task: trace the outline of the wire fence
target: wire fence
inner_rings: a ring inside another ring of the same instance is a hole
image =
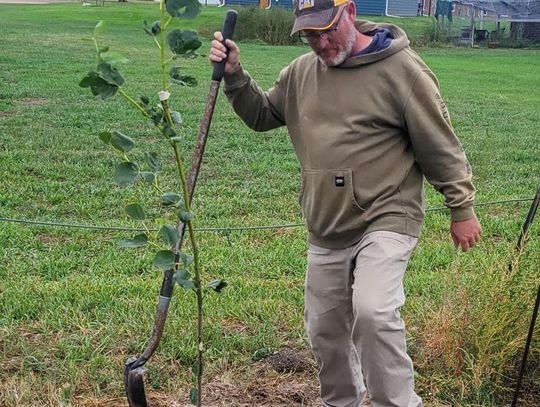
[[[140,232],[155,231],[158,229],[139,228],[120,226],[108,226],[70,223],[66,222],[56,222],[0,217],[0,222],[53,227],[57,227],[81,229],[98,230],[121,231]],[[293,228],[306,226],[304,223],[290,223],[283,224],[256,226],[212,227],[203,227],[195,228],[196,231],[205,232],[223,232],[242,231],[265,230]],[[519,198],[485,202],[475,204],[474,207],[479,207],[495,205],[500,205],[512,203],[531,202],[535,198]],[[442,206],[440,207],[427,208],[425,212],[436,212],[448,210],[447,207]]]

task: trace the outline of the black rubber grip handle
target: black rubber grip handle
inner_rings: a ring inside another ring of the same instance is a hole
[[[227,55],[229,50],[227,46],[225,45],[225,41],[232,38],[234,32],[238,14],[235,10],[228,10],[225,19],[222,31],[223,38],[223,42],[227,49]],[[226,61],[227,59],[226,57],[224,60],[214,65],[212,80],[217,81],[221,81],[224,75]]]

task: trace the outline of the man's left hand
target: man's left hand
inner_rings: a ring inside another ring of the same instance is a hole
[[[481,226],[477,218],[473,216],[473,218],[462,221],[452,221],[451,223],[450,230],[453,241],[456,248],[459,247],[465,252],[474,246],[480,239],[482,231]]]

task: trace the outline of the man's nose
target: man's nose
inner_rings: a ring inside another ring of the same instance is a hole
[[[329,41],[327,37],[325,36],[321,36],[323,37],[318,37],[317,40],[314,45],[317,49],[324,49],[329,43]]]

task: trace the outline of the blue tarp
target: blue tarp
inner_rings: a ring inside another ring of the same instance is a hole
[[[443,0],[437,0],[436,4],[435,15],[436,19],[437,18],[441,15],[444,19],[445,15],[449,21],[452,22],[452,5],[453,1]]]

